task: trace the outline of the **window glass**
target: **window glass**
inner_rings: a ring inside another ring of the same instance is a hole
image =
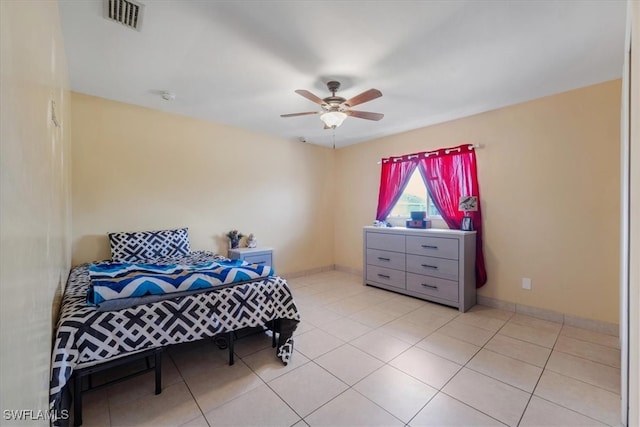
[[[411,176],[403,193],[389,215],[391,217],[397,217],[410,218],[410,211],[427,211],[427,217],[441,217],[437,209],[428,196],[428,192],[417,167]]]

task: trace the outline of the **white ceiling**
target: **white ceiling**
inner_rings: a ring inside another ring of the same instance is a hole
[[[329,95],[325,82],[334,79],[343,83],[338,95],[348,98],[372,87],[381,90],[384,96],[354,109],[384,113],[385,117],[377,122],[349,117],[334,133],[337,147],[397,133],[616,78],[622,76],[626,2],[617,0],[597,1],[562,0],[504,1],[189,1],[145,0],[144,16],[140,33],[103,18],[102,0],[60,0],[60,12],[72,90],[96,96],[299,140],[326,146],[334,145],[333,130],[324,130],[317,115],[281,119],[280,114],[318,110],[318,106],[293,91],[304,88],[323,98]],[[176,93],[175,101],[167,102],[159,95],[163,90]]]

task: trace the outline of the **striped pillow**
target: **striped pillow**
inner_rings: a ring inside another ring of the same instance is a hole
[[[181,229],[135,232],[126,232],[108,233],[110,244],[112,259],[115,262],[137,262],[161,257],[185,255],[190,254],[190,245],[189,241],[188,228],[181,228]]]

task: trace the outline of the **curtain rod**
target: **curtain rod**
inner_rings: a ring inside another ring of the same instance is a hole
[[[467,147],[470,149],[475,149],[484,148],[484,144],[469,144]],[[446,149],[445,148],[445,152],[447,155],[450,151],[457,150],[457,146],[456,148]],[[408,155],[409,158],[416,157],[417,157],[417,154],[412,154]],[[439,150],[433,150],[431,153],[435,153],[441,149],[437,149]],[[391,157],[395,157],[399,158],[403,156],[389,156]],[[379,161],[376,163],[379,165],[383,162]],[[427,151],[426,153],[430,153],[431,152]],[[427,158],[428,156],[430,154],[427,154]]]

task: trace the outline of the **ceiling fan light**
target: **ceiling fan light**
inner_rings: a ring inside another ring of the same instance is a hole
[[[347,116],[344,112],[336,111],[329,111],[321,114],[320,118],[324,123],[328,127],[332,128],[339,127],[343,123]]]

